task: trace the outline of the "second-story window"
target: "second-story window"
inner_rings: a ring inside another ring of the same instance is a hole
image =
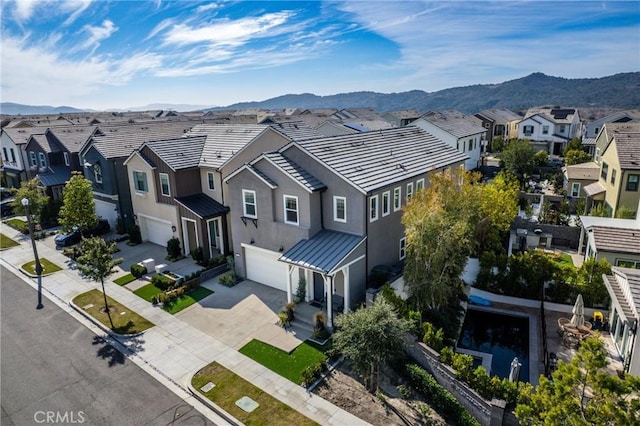
[[[546,135],[549,134],[549,126],[547,125],[543,125],[542,128],[542,134]]]
[[[161,190],[161,194],[164,196],[169,196],[171,195],[170,190],[170,185],[169,178],[168,174],[164,173],[159,173],[160,186]]]
[[[69,153],[67,152],[63,152],[63,154],[65,166],[70,166],[70,160]]]
[[[4,161],[7,162],[9,161],[8,153],[6,147],[3,147]]]
[[[141,192],[147,192],[148,190],[147,182],[146,173],[138,171],[134,171],[133,173],[133,177],[134,187],[136,191]]]
[[[257,218],[256,193],[252,190],[246,190],[242,189],[243,201],[243,216],[251,218]]]
[[[418,191],[424,188],[424,179],[419,179],[416,183],[416,190]]]
[[[338,196],[334,196],[333,201],[334,221],[346,223],[347,222],[346,211],[346,197]]]
[[[299,225],[298,210],[298,197],[292,196],[284,195],[284,215],[285,223],[290,224]]]
[[[398,187],[394,188],[394,201],[393,199],[394,207],[394,211],[396,211],[400,210],[401,206],[401,187]]]
[[[387,191],[382,194],[382,216],[387,216],[390,212],[390,193],[391,192]]]
[[[626,188],[627,191],[637,191],[640,178],[640,175],[636,174],[629,174],[628,177]]]
[[[15,152],[13,148],[10,148],[11,157],[11,161],[14,163],[16,163],[16,159]]]
[[[413,193],[413,182],[407,184],[407,201],[412,197]]]
[[[608,164],[604,162],[602,164],[601,174],[601,178],[606,182],[608,173]]]
[[[38,153],[40,166],[41,168],[45,168],[46,166],[46,158],[44,153],[42,152],[40,152]]]
[[[101,183],[103,182],[102,171],[100,163],[96,163],[93,168],[95,181],[97,183]]]
[[[372,222],[377,220],[378,218],[378,195],[375,195],[370,197],[370,204],[369,208],[370,212],[370,221]]]
[[[207,175],[208,186],[209,190],[215,190],[215,184],[214,173],[210,172],[208,172]]]
[[[523,132],[525,136],[530,136],[533,134],[534,130],[534,126],[530,125],[526,125],[524,126],[523,127]]]
[[[616,180],[617,170],[615,169],[613,169],[611,175],[611,185],[615,185]]]
[[[37,167],[37,158],[35,152],[31,151],[29,153],[30,159],[30,163],[32,167]]]
[[[399,260],[402,260],[406,258],[406,237],[404,237],[400,239],[399,246]]]

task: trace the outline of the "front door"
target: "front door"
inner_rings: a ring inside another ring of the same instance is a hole
[[[323,301],[324,297],[325,297],[324,282],[322,275],[318,273],[313,273],[314,300],[317,301]]]
[[[190,255],[191,251],[198,247],[198,240],[196,226],[196,221],[182,217],[183,225],[183,234],[185,255],[188,256]]]
[[[208,227],[210,247],[210,257],[213,258],[220,254],[224,254],[224,245],[221,233],[221,218],[216,218],[211,220],[207,221]]]

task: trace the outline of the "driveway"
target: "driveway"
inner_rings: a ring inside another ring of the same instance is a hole
[[[290,352],[312,335],[309,331],[293,327],[286,330],[279,326],[277,313],[281,311],[286,303],[286,293],[251,281],[245,280],[230,288],[220,285],[215,278],[202,284],[207,288],[214,291],[212,295],[175,315],[190,325],[234,348],[239,349],[253,339],[257,339],[288,352]]]

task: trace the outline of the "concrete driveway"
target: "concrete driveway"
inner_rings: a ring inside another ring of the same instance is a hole
[[[277,313],[281,311],[286,303],[286,293],[276,289],[250,281],[243,281],[231,288],[220,285],[216,278],[203,283],[204,287],[214,291],[212,295],[175,315],[190,325],[234,348],[239,349],[254,338],[289,352],[293,351],[298,345],[311,336],[309,331],[293,327],[286,330],[279,326]]]

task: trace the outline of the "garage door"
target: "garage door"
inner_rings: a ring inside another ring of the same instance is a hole
[[[167,241],[173,237],[173,233],[171,227],[171,223],[150,217],[145,217],[138,215],[139,219],[139,223],[142,239],[144,241],[148,241],[166,247]]]
[[[101,200],[94,199],[96,215],[108,221],[112,228],[115,228],[117,218],[116,205],[112,203]]]
[[[246,271],[247,279],[281,290],[286,291],[286,264],[277,260],[281,255],[281,253],[250,247],[244,247],[246,266]]]

